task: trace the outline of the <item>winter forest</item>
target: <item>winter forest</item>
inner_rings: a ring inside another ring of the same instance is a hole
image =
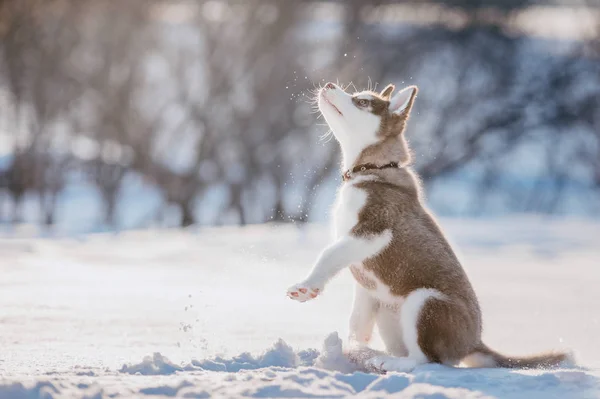
[[[239,1],[85,0],[1,0],[0,9],[0,222],[7,225],[24,222],[55,228],[87,232],[153,226],[224,225],[281,221],[288,222],[325,221],[340,176],[339,149],[311,104],[315,89],[330,80],[359,89],[416,83],[422,89],[407,134],[415,154],[415,165],[425,184],[431,208],[445,216],[473,216],[524,213],[595,216],[600,208],[600,3],[521,0],[432,0],[423,2],[379,0],[314,1],[250,0]]]

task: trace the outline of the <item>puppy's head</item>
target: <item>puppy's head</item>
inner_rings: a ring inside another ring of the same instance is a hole
[[[328,82],[318,93],[318,107],[342,148],[344,159],[344,168],[349,168],[359,163],[377,161],[376,157],[398,157],[398,159],[382,159],[378,161],[397,162],[404,164],[409,161],[409,155],[403,135],[404,130],[418,91],[417,86],[410,86],[393,95],[394,85],[388,85],[379,93],[368,91],[351,94],[347,93],[338,85]]]

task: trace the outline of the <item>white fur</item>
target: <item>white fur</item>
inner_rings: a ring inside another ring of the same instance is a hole
[[[344,169],[349,169],[354,165],[360,154],[365,148],[377,142],[377,134],[380,124],[380,118],[367,110],[357,107],[352,101],[352,96],[348,94],[336,85],[334,89],[322,89],[319,95],[319,108],[329,126],[332,130],[342,149]],[[333,104],[342,114],[341,116],[331,104]],[[362,98],[359,93],[358,97]]]
[[[365,204],[367,200],[367,192],[355,186],[357,184],[366,181],[371,181],[377,178],[371,175],[358,176],[349,182],[342,185],[338,193],[333,212],[333,217],[334,239],[349,234],[352,229],[358,222],[358,215]]]
[[[352,229],[358,222],[358,216],[360,211],[367,201],[367,192],[354,186],[354,180],[352,183],[343,185],[339,191],[334,211],[334,233],[336,238],[338,238],[349,234]]]
[[[400,318],[401,312],[401,307],[399,308],[388,306],[382,306],[378,311],[376,318],[376,321],[379,333],[385,345],[387,352],[395,356],[402,357],[408,356],[408,351],[404,343],[403,335],[402,331]]]
[[[356,282],[355,287],[355,293],[352,313],[350,319],[350,332],[349,341],[363,345],[368,344],[371,339],[374,327],[375,319],[378,312],[379,302],[371,296],[367,289],[366,289]]]
[[[497,367],[497,363],[491,355],[484,354],[477,352],[472,354],[471,354],[466,357],[462,360],[461,364],[470,368],[492,368]]]
[[[344,236],[340,238],[321,253],[309,275],[303,282],[292,287],[288,290],[288,294],[292,292],[296,292],[301,288],[306,288],[307,290],[320,292],[328,282],[343,269],[351,264],[360,263],[366,259],[376,255],[386,247],[391,241],[392,235],[389,229],[378,235],[367,238],[359,238],[351,236]],[[290,296],[293,299],[303,300],[311,299]]]
[[[394,113],[398,114],[405,110],[408,106],[411,98],[414,92],[414,87],[409,87],[395,94],[390,100],[390,110]]]

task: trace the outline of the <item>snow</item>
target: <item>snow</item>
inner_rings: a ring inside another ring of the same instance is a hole
[[[420,366],[411,373],[370,374],[354,370],[342,354],[352,298],[352,277],[345,271],[328,286],[322,296],[311,302],[297,303],[285,297],[287,287],[302,280],[321,248],[329,242],[328,229],[323,226],[264,225],[180,230],[162,229],[70,237],[32,237],[32,229],[18,229],[0,239],[0,398],[213,397],[342,397],[360,393],[360,397],[443,398],[590,398],[600,396],[600,291],[600,223],[587,220],[518,216],[501,219],[442,219],[442,223],[458,251],[480,297],[485,319],[484,341],[494,349],[509,354],[525,354],[553,349],[574,349],[579,366],[554,370],[467,369],[433,365]],[[372,346],[382,349],[378,337]]]

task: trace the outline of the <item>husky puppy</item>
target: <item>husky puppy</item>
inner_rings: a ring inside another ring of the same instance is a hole
[[[350,341],[364,346],[369,343],[376,322],[388,353],[370,357],[364,366],[369,370],[406,372],[429,361],[454,366],[461,362],[472,367],[554,367],[569,359],[567,353],[551,353],[525,357],[508,357],[491,350],[482,341],[482,316],[476,295],[464,270],[433,216],[422,202],[420,181],[410,167],[411,156],[403,133],[418,92],[417,86],[410,86],[392,96],[395,86],[389,85],[380,92],[366,91],[351,95],[335,84],[329,82],[318,92],[318,106],[340,145],[343,155],[343,184],[339,191],[334,214],[335,242],[323,250],[306,279],[288,290],[288,297],[301,302],[318,297],[329,280],[348,266],[356,281],[354,304],[350,322]]]

